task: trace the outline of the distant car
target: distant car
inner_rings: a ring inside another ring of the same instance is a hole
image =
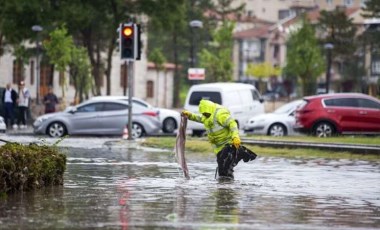
[[[147,102],[139,98],[133,96],[132,101],[134,104],[138,104],[144,107],[152,109],[155,109],[159,111],[159,120],[161,121],[162,131],[165,133],[174,133],[175,130],[179,127],[180,121],[180,113],[177,111],[159,107],[155,107],[151,105]],[[91,98],[91,100],[96,100],[100,99],[109,98],[118,99],[128,101],[128,97],[124,96],[96,96]]]
[[[0,131],[1,133],[5,133],[6,131],[6,125],[4,121],[4,119],[1,115],[0,118]]]
[[[335,94],[324,94],[306,97],[303,98],[304,102],[296,111],[296,125],[295,129],[301,132],[315,135],[319,137],[327,137],[336,134],[376,134],[376,135],[380,134],[380,100],[365,94],[357,93],[337,93]]]
[[[40,116],[36,120],[33,125],[35,134],[47,134],[52,137],[61,137],[67,134],[70,135],[118,135],[122,136],[124,128],[128,125],[128,102],[120,100],[99,99],[95,101],[91,100],[86,101],[76,106],[71,107],[62,112],[53,113]],[[135,106],[133,110],[132,121],[132,138],[138,138],[144,135],[150,135],[158,133],[161,127],[158,117],[158,111],[139,106]]]
[[[282,106],[277,109],[272,113],[261,114],[250,118],[245,126],[244,130],[246,133],[250,133],[263,135],[276,136],[280,136],[293,135],[297,133],[294,131],[295,119],[295,111],[297,107],[303,103],[303,100],[296,100],[286,104]]]

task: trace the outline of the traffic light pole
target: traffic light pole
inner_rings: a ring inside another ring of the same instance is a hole
[[[128,75],[127,73],[128,81],[128,105],[129,103],[128,112],[128,131],[129,135],[128,136],[128,140],[133,140],[132,133],[132,108],[133,86],[133,79],[134,73],[133,75],[134,67],[134,61],[132,60],[126,60]]]

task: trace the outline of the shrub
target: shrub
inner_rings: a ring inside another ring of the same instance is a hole
[[[63,175],[66,168],[66,155],[60,153],[56,146],[36,145],[37,144],[24,145],[16,143],[8,143],[0,147],[0,194],[5,194],[17,191],[23,191],[32,190],[51,185],[63,185]]]

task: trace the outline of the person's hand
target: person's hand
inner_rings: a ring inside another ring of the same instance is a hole
[[[239,137],[235,137],[234,139],[233,137],[233,144],[237,150],[240,146],[241,144],[241,141]]]
[[[183,110],[181,113],[182,116],[189,118],[191,116],[191,112],[186,110]]]

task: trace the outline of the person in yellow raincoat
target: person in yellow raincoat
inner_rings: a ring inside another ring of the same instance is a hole
[[[233,167],[237,165],[236,156],[236,150],[240,149],[241,141],[239,135],[238,125],[235,120],[231,115],[228,109],[218,104],[208,100],[202,99],[199,105],[199,114],[195,114],[190,112],[186,110],[182,111],[181,115],[186,117],[190,120],[198,122],[203,123],[206,130],[209,142],[213,145],[214,152],[217,156],[217,160],[218,166],[217,170],[220,177],[228,177],[233,178]],[[231,149],[232,144],[235,148],[235,155],[233,156],[228,153],[232,151],[224,151],[228,145]]]

